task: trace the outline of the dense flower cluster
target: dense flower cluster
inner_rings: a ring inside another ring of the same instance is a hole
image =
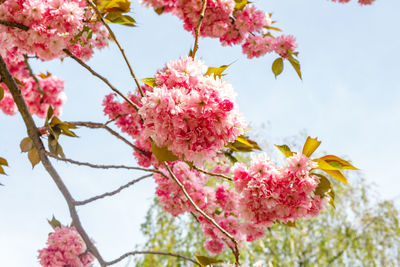
[[[12,48],[17,46],[21,53],[26,54],[34,55],[43,60],[48,60],[56,58],[63,58],[66,56],[62,49],[68,49],[80,58],[87,59],[91,57],[94,48],[104,48],[108,42],[108,36],[106,31],[100,22],[93,18],[94,14],[87,6],[87,2],[84,0],[20,0],[16,1],[0,1],[0,20],[20,23],[30,28],[26,31],[17,28],[0,25],[0,42],[3,47]]]
[[[148,91],[142,101],[142,107],[138,110],[144,122],[143,135],[151,138],[160,147],[166,147],[176,155],[200,166],[207,159],[213,159],[224,146],[233,141],[242,133],[246,126],[243,117],[234,101],[235,94],[230,84],[212,76],[203,76],[207,67],[200,61],[195,61],[191,58],[185,57],[168,63],[164,68],[156,73],[156,85],[152,92]]]
[[[136,144],[147,153],[134,153],[140,159],[139,164],[147,167],[153,161],[150,154],[151,148],[150,137],[158,147],[166,147],[179,157],[192,162],[199,166],[206,160],[212,160],[225,145],[233,141],[242,133],[246,126],[244,119],[237,106],[234,102],[234,91],[230,84],[213,76],[203,75],[208,68],[200,61],[195,61],[188,56],[168,63],[163,69],[158,71],[155,76],[155,88],[145,87],[145,96],[139,100],[138,94],[129,97],[140,107],[138,113],[127,103],[120,103],[114,100],[114,95],[107,96],[103,102],[105,114],[115,121],[122,131],[128,133],[136,140]]]
[[[374,0],[358,0],[358,3],[361,5],[370,5],[374,3],[376,1]],[[332,0],[333,2],[346,3],[350,2],[352,0]]]
[[[269,26],[271,26],[272,21],[269,15],[259,10],[253,4],[246,4],[244,7],[238,8],[235,0],[208,0],[200,32],[200,36],[207,37],[218,38],[223,45],[242,45],[243,51],[249,58],[260,57],[271,52],[275,52],[281,55],[281,45],[285,43],[285,48],[290,48],[292,53],[297,46],[293,37],[282,36],[275,39],[268,31]],[[199,20],[202,6],[202,1],[196,0],[142,0],[143,4],[149,7],[171,13],[182,19],[186,30],[195,34],[195,30]],[[283,53],[287,53],[286,49]]]
[[[62,226],[56,228],[54,232],[49,235],[47,243],[47,247],[39,251],[39,256],[40,264],[45,267],[63,267],[67,266],[72,267],[88,267],[92,266],[91,262],[95,259],[90,253],[84,254],[86,251],[86,246],[83,240],[75,228],[76,227],[68,227]]]
[[[62,104],[67,100],[64,92],[64,81],[50,75],[40,75],[36,76],[37,79],[43,92],[40,91],[34,78],[30,76],[29,72],[21,55],[18,53],[16,48],[15,48],[5,53],[5,61],[13,77],[17,79],[24,99],[31,113],[41,117],[45,117],[50,104],[53,108],[56,116],[60,115]],[[13,115],[18,111],[11,94],[4,83],[0,83],[0,86],[5,89],[4,98],[0,102],[0,108],[6,115]]]
[[[240,214],[249,221],[262,225],[271,226],[274,222],[279,221],[284,223],[291,222],[303,217],[315,216],[322,207],[324,203],[319,196],[314,196],[313,193],[319,182],[319,177],[309,173],[311,169],[317,167],[316,163],[312,161],[304,155],[300,154],[296,154],[287,159],[287,165],[281,168],[276,168],[274,164],[265,158],[261,157],[253,159],[249,168],[243,165],[236,166],[234,170],[234,175],[235,185],[240,195]]]

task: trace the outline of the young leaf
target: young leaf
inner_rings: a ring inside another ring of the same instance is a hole
[[[204,256],[195,255],[195,257],[198,263],[203,267],[205,267],[212,264],[218,263],[222,263],[223,261],[217,259]]]
[[[311,174],[315,175],[319,177],[319,183],[314,192],[315,194],[320,196],[321,198],[325,197],[327,193],[331,190],[332,190],[332,186],[330,182],[325,176],[320,174],[313,173]]]
[[[322,170],[334,178],[344,183],[349,184],[348,180],[347,179],[341,172],[342,171],[336,170]]]
[[[298,75],[301,80],[302,78],[302,77],[300,65],[299,61],[292,56],[292,54],[289,54],[287,58],[295,70]]]
[[[123,25],[133,27],[135,26],[136,22],[133,18],[128,15],[124,15],[120,12],[109,12],[105,17],[106,22]]]
[[[152,152],[156,157],[158,159],[159,163],[166,162],[166,161],[171,162],[178,160],[179,158],[175,155],[169,150],[168,151],[168,147],[158,147],[153,141],[152,143]]]
[[[332,155],[327,155],[320,158],[333,166],[340,166],[340,169],[358,170],[359,170],[358,168],[354,167],[351,163],[336,156]]]
[[[250,152],[254,150],[261,150],[261,149],[256,142],[250,139],[244,135],[241,135],[237,137],[237,138],[233,143],[229,143],[226,147],[230,148],[235,151],[246,152]]]
[[[293,156],[294,153],[293,153],[287,145],[275,145],[286,157],[290,157]]]
[[[40,161],[40,158],[38,152],[36,148],[34,148],[28,152],[28,157],[32,165],[32,168],[34,168],[36,164],[37,165]]]
[[[321,143],[322,142],[317,140],[319,139],[315,138],[315,139],[308,136],[303,148],[302,154],[303,154],[308,157],[310,157],[313,153],[319,146]]]
[[[4,95],[4,89],[1,85],[0,87],[0,101],[3,99]]]
[[[6,175],[6,174],[2,166],[0,164],[0,174]],[[2,185],[1,183],[0,185]]]
[[[47,74],[41,73],[38,75],[36,76],[38,76],[43,79],[44,79],[48,78],[52,76],[52,74],[48,72],[45,73]],[[86,27],[88,26],[83,26]]]
[[[47,125],[49,120],[50,120],[53,115],[54,111],[52,107],[53,106],[49,106],[46,117],[46,120],[45,125]]]
[[[236,3],[234,8],[235,12],[237,10],[243,10],[244,7],[248,4],[248,0],[235,0]]]
[[[282,72],[284,68],[283,59],[280,57],[278,58],[273,62],[272,67],[272,72],[274,73],[275,77],[275,78],[282,73]]]
[[[48,220],[48,222],[52,227],[54,230],[58,227],[61,227],[62,225],[54,216],[53,214],[52,220]]]
[[[159,15],[160,15],[164,12],[164,8],[155,8],[154,11]]]
[[[131,2],[128,0],[102,0],[100,5],[98,5],[98,9],[103,13],[116,12],[126,13],[130,11],[130,6]]]
[[[8,166],[8,164],[7,160],[1,157],[0,158],[0,165],[7,166]]]
[[[21,152],[27,152],[33,149],[34,146],[33,143],[32,139],[29,137],[24,138],[21,142],[20,145]]]
[[[140,79],[138,80],[153,88],[156,86],[156,79],[154,78],[146,78],[142,79]]]
[[[323,160],[319,158],[320,159],[316,159],[312,160],[317,163],[318,163],[318,165],[317,169],[326,170],[339,170],[342,168],[337,168],[337,166],[334,166]]]
[[[220,78],[226,74],[223,74],[223,73],[232,63],[228,65],[223,65],[219,67],[209,67],[206,73],[205,72],[205,76],[210,76],[214,75],[215,79],[216,77]]]

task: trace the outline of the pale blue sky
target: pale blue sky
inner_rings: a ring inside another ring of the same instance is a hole
[[[400,2],[395,0],[377,0],[373,6],[361,7],[355,3],[344,5],[332,3],[326,0],[266,1],[252,1],[263,10],[273,12],[280,28],[297,37],[304,80],[300,81],[289,65],[278,79],[274,79],[270,67],[274,57],[268,56],[254,60],[248,60],[242,55],[240,47],[229,48],[220,46],[217,40],[201,39],[198,56],[210,66],[217,66],[237,61],[228,70],[227,76],[237,92],[239,107],[253,127],[270,122],[271,130],[268,134],[273,142],[281,137],[293,135],[304,129],[312,136],[318,136],[323,142],[320,149],[341,156],[348,156],[369,181],[377,184],[379,192],[383,198],[393,198],[399,194],[398,153],[400,149],[400,72],[399,61],[400,36],[396,33],[400,24]],[[26,155],[19,153],[19,143],[26,135],[20,116],[11,117],[0,114],[1,132],[0,156],[7,158],[11,167],[6,169],[8,176],[0,176],[0,182],[6,185],[0,188],[0,209],[2,213],[0,221],[0,265],[10,267],[40,266],[36,263],[37,249],[44,247],[50,228],[45,220],[54,214],[63,223],[71,223],[64,200],[46,172],[39,166],[32,171]],[[117,197],[103,200],[78,209],[84,225],[106,259],[110,260],[131,249],[143,239],[138,229],[154,193],[154,183],[149,179],[125,191]],[[170,15],[157,16],[152,10],[144,8],[133,2],[133,15],[139,25],[135,28],[114,27],[117,35],[125,49],[138,77],[149,77],[166,62],[187,54],[193,43],[192,35],[183,30],[181,21]],[[64,108],[63,120],[87,120],[104,122],[101,104],[104,95],[110,92],[108,88],[71,60],[33,64],[35,71],[49,71],[66,81],[66,90],[68,101]],[[100,163],[135,164],[130,149],[100,130],[82,130],[77,131],[79,139],[61,138],[66,156],[79,160]],[[114,189],[140,174],[126,171],[101,171],[58,163],[56,167],[77,199],[85,198]],[[134,84],[114,44],[109,48],[97,53],[89,64],[106,76],[123,92],[133,89]]]

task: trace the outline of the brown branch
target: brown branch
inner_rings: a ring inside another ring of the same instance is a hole
[[[76,201],[75,200],[74,205],[78,206],[80,205],[84,205],[89,203],[100,199],[108,196],[112,196],[121,192],[122,190],[127,188],[144,179],[152,176],[152,174],[148,174],[148,175],[143,176],[134,180],[124,185],[113,191],[105,193],[104,194],[93,197],[86,200],[80,201]]]
[[[33,78],[36,83],[37,88],[41,94],[42,93],[44,96],[46,95],[40,84],[38,79],[36,75],[34,74],[32,69],[28,61],[29,57],[25,54],[23,55],[24,59],[24,62],[28,71],[29,71],[30,76]]]
[[[85,166],[93,168],[102,169],[119,169],[136,170],[150,172],[156,173],[160,173],[161,175],[161,171],[154,169],[150,169],[138,167],[129,166],[121,165],[99,165],[86,162],[82,162],[66,158],[62,158],[52,153],[45,151],[45,154],[48,156],[60,161],[68,162],[69,163],[80,166]]]
[[[233,179],[231,177],[221,174],[210,172],[206,171],[196,167],[197,166],[193,166],[193,168],[199,172],[206,174],[211,176],[218,177],[231,181],[233,181]]]
[[[234,248],[232,250],[234,254],[236,262],[236,266],[239,266],[239,255],[238,244],[234,237],[219,225],[214,219],[207,215],[204,211],[200,209],[187,192],[183,185],[177,178],[170,168],[167,163],[164,163],[165,166],[172,179],[174,180],[190,203],[198,213],[202,216],[213,225],[223,234],[234,244]]]
[[[88,250],[96,257],[102,267],[106,266],[105,262],[96,247],[92,242],[81,224],[77,211],[74,205],[74,200],[71,194],[62,179],[52,165],[46,154],[44,146],[40,138],[40,134],[25,102],[22,96],[21,91],[9,71],[3,59],[0,54],[0,75],[11,93],[25,124],[29,136],[32,140],[34,145],[38,152],[40,160],[44,167],[51,177],[66,200],[73,223],[86,245]]]
[[[0,20],[0,24],[5,26],[12,27],[20,29],[24,31],[28,31],[29,29],[29,27],[20,23],[7,21]]]
[[[202,21],[204,17],[205,12],[207,4],[207,0],[203,0],[202,7],[199,19],[195,32],[195,40],[193,50],[191,54],[191,55],[194,61],[195,57],[195,55],[199,47],[198,43],[199,39],[200,32],[201,28]]]
[[[104,124],[100,123],[90,122],[68,122],[77,126],[81,126],[93,129],[104,129],[108,131],[111,134],[121,140],[125,143],[130,146],[136,151],[139,153],[144,154],[146,152],[140,149],[136,146],[130,142],[125,138],[109,127],[106,125],[109,123],[113,121],[113,120],[110,121]]]
[[[104,77],[99,74],[95,71],[89,66],[80,59],[74,55],[67,49],[63,49],[64,52],[78,63],[89,71],[93,75],[99,78],[100,79],[110,87],[112,91],[113,91],[119,95],[132,106],[136,110],[140,109],[139,108],[139,107],[123,94],[115,87]]]
[[[126,55],[124,50],[117,39],[114,33],[110,27],[104,19],[101,13],[94,2],[91,0],[87,0],[88,4],[93,8],[96,13],[98,17],[102,22],[107,29],[110,35],[113,39],[117,45],[129,69],[130,73],[134,80],[142,97],[144,96],[144,93],[135,74],[134,73],[132,68]]]
[[[175,257],[183,259],[191,262],[197,265],[197,266],[201,266],[198,262],[192,259],[182,255],[173,253],[166,252],[150,251],[133,251],[124,254],[115,260],[108,262],[106,262],[106,266],[112,265],[117,263],[129,256],[133,256],[139,254],[146,254],[161,255]]]

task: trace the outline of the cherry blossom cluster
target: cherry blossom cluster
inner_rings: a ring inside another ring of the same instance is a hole
[[[286,58],[289,48],[292,53],[297,46],[293,36],[287,36],[283,35],[276,38],[272,36],[268,29],[271,25],[272,21],[269,15],[259,10],[252,4],[247,4],[243,7],[237,8],[235,0],[208,0],[200,32],[200,36],[214,38],[218,38],[223,45],[242,45],[243,53],[250,58],[259,57],[271,52],[275,52]],[[196,27],[199,21],[203,1],[197,0],[142,0],[143,4],[156,10],[162,10],[173,14],[183,20],[185,30],[195,34]]]
[[[358,3],[361,5],[370,5],[374,3],[376,1],[374,0],[358,0]],[[352,0],[332,0],[333,2],[346,3],[350,2]]]
[[[232,170],[234,186],[226,182],[218,183],[214,186],[207,186],[209,177],[190,168],[186,163],[180,161],[171,164],[175,176],[184,186],[195,203],[210,216],[224,229],[233,236],[238,243],[255,241],[263,237],[267,228],[277,222],[282,223],[294,222],[300,218],[310,218],[318,215],[320,211],[327,203],[327,199],[313,193],[320,182],[318,176],[310,174],[311,169],[317,167],[315,162],[302,154],[295,154],[287,159],[287,163],[279,169],[262,154],[253,157],[249,167],[242,164],[235,165]],[[164,169],[162,175],[156,173],[154,177],[157,184],[156,193],[164,210],[175,216],[188,212],[192,212],[197,215],[204,234],[208,238],[203,245],[211,254],[219,254],[229,246],[233,246],[230,240],[205,218],[196,212],[177,185]],[[217,169],[225,171],[220,165]]]
[[[86,251],[86,246],[83,240],[79,234],[75,227],[70,227],[63,226],[55,228],[54,233],[50,233],[48,239],[46,248],[39,250],[39,254],[38,258],[40,263],[43,267],[63,267],[67,266],[72,267],[91,267],[94,259],[94,256]]]
[[[17,28],[0,25],[0,43],[5,47],[9,48],[18,47],[21,53],[26,54],[34,55],[43,60],[50,60],[56,58],[63,58],[66,56],[62,49],[68,49],[78,57],[84,60],[88,59],[92,56],[94,48],[104,48],[108,42],[108,37],[107,32],[100,22],[94,17],[94,13],[88,8],[86,0],[20,0],[16,1],[0,1],[0,20],[20,23],[30,28],[26,31]]]
[[[203,62],[184,57],[170,62],[155,74],[155,88],[145,89],[145,96],[139,100],[138,94],[131,96],[132,101],[136,102],[139,107],[138,113],[126,103],[118,103],[111,94],[104,99],[104,112],[112,119],[116,119],[116,125],[120,127],[122,131],[128,133],[136,140],[136,144],[142,149],[147,152],[151,151],[151,144],[150,139],[159,147],[167,147],[170,151],[181,159],[193,162],[196,166],[201,166],[205,160],[213,160],[222,149],[229,143],[234,141],[246,128],[245,120],[234,101],[235,94],[230,84],[213,75],[204,75],[207,69]],[[137,152],[134,154],[140,157],[139,164],[149,165],[152,160],[149,154]]]
[[[15,48],[5,52],[5,57],[4,57],[11,74],[17,79],[24,99],[31,113],[43,118],[45,117],[50,104],[53,108],[56,116],[60,115],[62,109],[61,106],[67,100],[64,92],[64,81],[61,80],[51,75],[35,75],[40,85],[41,92],[34,78],[31,77],[23,58],[17,49]],[[0,102],[0,108],[6,115],[13,115],[18,112],[16,105],[7,87],[4,83],[0,83],[0,86],[5,89],[4,92],[4,98]]]

